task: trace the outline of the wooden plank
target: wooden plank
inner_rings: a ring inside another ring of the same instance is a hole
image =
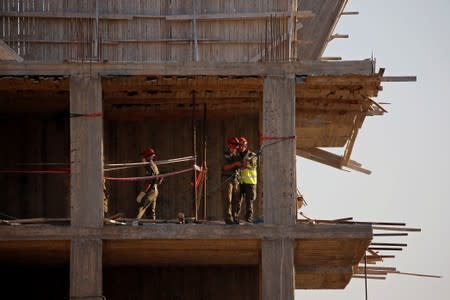
[[[261,247],[261,291],[262,300],[270,300],[274,299],[285,300],[294,300],[295,283],[294,260],[294,245],[293,240],[284,238],[285,239],[269,240],[263,240]]]
[[[5,60],[10,61],[14,61],[21,62],[24,60],[23,59],[17,52],[12,49],[2,40],[0,40],[0,61]]]
[[[415,82],[417,81],[417,77],[415,76],[384,76],[380,78],[381,82]]]
[[[384,280],[387,278],[385,277],[370,276],[358,275],[353,275],[352,278],[361,279],[365,279],[365,278],[369,279],[378,280]]]
[[[295,240],[295,262],[296,270],[307,270],[313,268],[325,268],[345,266],[357,265],[364,256],[367,248],[370,243],[371,239],[366,237],[367,238],[335,239],[322,239],[318,238],[314,239]]]
[[[302,46],[298,46],[298,51],[299,59],[319,59],[323,53],[327,45],[328,38],[333,32],[339,20],[339,18],[348,0],[324,0],[320,1],[312,0],[302,0],[300,4],[301,9],[311,11],[316,14],[315,18],[302,20],[303,28],[299,30],[298,37],[302,39],[315,41],[312,45]]]
[[[412,228],[398,227],[394,227],[376,226],[371,227],[375,230],[395,231],[402,231],[415,232],[419,232],[422,230],[419,228]]]
[[[295,285],[296,289],[344,289],[347,285],[351,279],[352,275],[352,269],[350,265],[346,265],[344,266],[333,267],[331,266],[317,266],[309,268],[296,269],[295,280]]]
[[[71,218],[72,226],[80,226],[99,227],[103,226],[103,129],[102,106],[102,96],[101,81],[99,77],[86,77],[72,76],[70,79],[70,112],[78,114],[101,114],[97,116],[85,116],[75,117],[70,119],[71,179]]]
[[[297,155],[307,158],[320,163],[325,164],[338,169],[342,169],[343,165],[342,164],[342,156],[317,148],[297,148]],[[345,167],[350,169],[364,173],[370,175],[371,171],[361,167],[361,164],[350,159]]]
[[[442,278],[442,276],[436,275],[432,275],[416,273],[403,272],[397,271],[398,272],[394,272],[394,274],[407,275],[420,277],[437,278]]]
[[[344,38],[349,38],[349,35],[347,34],[333,34],[328,37],[328,42],[329,42],[335,39]]]
[[[281,77],[269,76],[264,79],[262,118],[262,135],[269,139],[265,142],[271,145],[266,147],[262,144],[263,166],[263,198],[265,222],[269,224],[285,224],[283,225],[295,224],[296,214],[295,205],[296,193],[295,145],[295,81],[294,77]],[[283,186],[278,183],[283,181]],[[270,140],[273,136],[276,140]],[[277,140],[277,137],[282,138]]]
[[[357,114],[354,120],[353,128],[345,149],[344,152],[341,163],[342,166],[347,166],[349,162],[350,158],[353,148],[359,129],[362,125],[363,122],[365,118],[364,114]]]
[[[70,267],[70,295],[71,299],[81,299],[96,300],[101,299],[103,295],[102,276],[102,240],[98,239],[88,240],[81,239],[71,240]]]
[[[258,76],[270,74],[275,75],[290,74],[301,74],[311,76],[327,75],[331,76],[348,75],[372,75],[372,63],[369,59],[359,61],[314,61],[258,63],[167,63],[160,64],[124,62],[98,63],[94,62],[90,63],[48,63],[24,62],[20,64],[9,62],[0,62],[0,76],[8,76],[39,75],[43,76],[54,75],[65,75],[100,74],[104,76],[111,75],[178,75],[182,76],[197,75],[224,75],[247,76]]]

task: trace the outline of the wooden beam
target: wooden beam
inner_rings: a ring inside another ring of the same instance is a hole
[[[340,16],[344,9],[347,1],[346,0],[320,1],[309,0],[300,2],[301,9],[310,10],[317,14],[311,22],[305,23],[305,26],[301,32],[299,32],[299,37],[306,40],[312,40],[315,42],[311,45],[305,46],[300,46],[298,54],[300,59],[319,59],[324,52],[327,45],[328,38],[334,31]]]
[[[36,75],[44,76],[61,75],[80,75],[99,74],[103,76],[114,75],[123,75],[127,76],[138,75],[178,75],[182,76],[209,75],[254,76],[292,74],[297,74],[311,76],[315,76],[326,75],[330,76],[351,75],[373,75],[372,68],[372,61],[368,60],[362,60],[360,61],[308,61],[277,63],[206,63],[202,62],[196,63],[163,63],[159,64],[128,62],[121,62],[63,63],[48,63],[24,62],[20,64],[9,62],[0,62],[0,76],[13,76]]]
[[[263,182],[264,208],[264,214],[265,222],[269,224],[281,224],[286,225],[295,224],[296,214],[296,179],[295,156],[295,80],[294,75],[287,77],[273,76],[269,76],[264,79],[262,116],[262,135],[266,138],[262,145]],[[282,186],[278,182],[283,182]]]
[[[346,166],[349,164],[350,158],[353,148],[359,129],[362,125],[363,122],[365,118],[365,114],[359,114],[355,117],[352,131],[347,143],[346,148],[345,148],[341,163],[342,166]]]
[[[417,81],[417,77],[415,76],[384,76],[380,78],[381,82],[415,82]]]
[[[0,40],[0,61],[4,60],[7,61],[12,61],[23,62],[23,58],[19,55],[2,40]]]
[[[293,300],[294,298],[295,285],[294,258],[294,244],[292,240],[283,238],[285,239],[269,240],[263,240],[261,246],[261,300],[268,300],[277,299],[282,300]]]
[[[70,79],[70,113],[75,114],[80,114],[80,116],[70,118],[71,173],[71,218],[72,226],[79,227],[103,227],[103,130],[102,97],[101,80],[99,76],[89,77],[72,76]]]
[[[367,276],[361,275],[353,275],[352,278],[365,279],[365,278],[369,279],[380,280],[384,280],[387,278],[385,277],[369,276],[365,277]]]
[[[412,273],[404,272],[396,271],[398,272],[393,272],[393,274],[407,275],[414,276],[422,277],[435,278],[442,278],[442,276],[436,275],[421,274],[417,273]]]
[[[297,148],[296,153],[300,156],[335,168],[343,170],[342,160],[342,156],[333,153],[317,148]],[[368,175],[371,174],[371,171],[366,169],[362,168],[360,163],[352,160],[349,160],[345,167],[353,170],[361,172]]]
[[[377,230],[394,231],[400,231],[415,232],[419,232],[422,230],[419,228],[414,228],[396,227],[391,227],[377,226],[373,226],[373,229]]]
[[[329,42],[335,39],[342,38],[349,38],[349,35],[347,34],[332,34],[334,35],[330,35],[328,39],[328,43]]]
[[[104,298],[103,296],[102,275],[102,240],[98,239],[90,240],[79,239],[81,240],[71,240],[70,269],[70,299],[79,299],[96,300]]]

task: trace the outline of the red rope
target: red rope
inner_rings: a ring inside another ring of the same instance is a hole
[[[26,169],[19,170],[21,169],[11,170],[0,170],[0,173],[20,173],[39,174],[70,174],[70,169],[68,168],[61,168],[59,169],[44,169],[46,170],[40,169],[31,169],[25,170]]]
[[[203,179],[205,171],[206,170],[202,167],[197,177],[196,182],[196,187],[198,188]]]
[[[190,168],[186,169],[169,173],[151,176],[135,177],[124,177],[120,178],[116,177],[105,177],[103,178],[107,180],[118,181],[143,181],[172,176],[188,172],[194,170],[194,166]]]

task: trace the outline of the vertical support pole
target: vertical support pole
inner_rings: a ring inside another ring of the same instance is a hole
[[[70,110],[72,118],[70,119],[71,157],[71,227],[84,227],[99,228],[103,226],[103,129],[101,80],[99,76],[90,77],[74,76],[70,78]],[[76,299],[88,299],[93,300],[102,298],[102,239],[73,239],[71,243],[70,266],[70,297]]]
[[[285,139],[282,138],[295,136],[295,77],[293,74],[288,76],[267,76],[264,80],[262,115],[262,137],[271,138],[262,144],[263,186],[264,222],[268,224],[281,225],[294,225],[296,220],[296,187],[295,138]],[[275,299],[286,300],[293,300],[295,288],[294,245],[294,241],[280,236],[280,238],[273,240],[263,240],[261,244],[261,294],[263,300]]]
[[[193,90],[192,93],[192,143],[193,147],[194,165],[195,167],[197,164],[197,156],[196,137],[196,129],[195,110],[196,106],[195,99],[195,90]],[[193,186],[194,190],[193,194],[194,198],[194,216],[196,223],[198,220],[198,206],[197,202],[198,200],[198,196],[196,184],[197,176],[197,170],[198,169],[194,168],[194,173]]]
[[[96,14],[95,15],[95,22],[94,35],[93,42],[94,40],[93,58],[96,60],[100,59],[99,58],[99,15],[99,5],[98,0],[96,0],[95,5]]]
[[[296,15],[297,17],[298,4],[297,0],[289,0],[288,5],[289,5],[288,10],[290,17],[289,15],[288,24],[288,56],[289,61],[297,60],[296,59],[296,47],[297,49],[296,40],[297,31],[296,28],[297,20]]]
[[[207,218],[207,174],[208,176],[207,167],[207,115],[207,105],[208,104],[204,103],[203,112],[203,164],[204,172],[203,187],[202,185],[203,191],[203,219],[206,220]]]
[[[199,61],[198,40],[197,25],[197,5],[196,1],[198,0],[192,0],[192,19],[193,17],[192,21],[194,44],[194,61],[197,62]]]

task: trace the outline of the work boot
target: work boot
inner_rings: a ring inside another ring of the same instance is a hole
[[[142,207],[140,207],[138,213],[136,217],[137,219],[141,219],[144,215],[146,211],[146,208]]]
[[[224,222],[225,220],[225,224],[229,225],[234,223],[234,221],[230,219],[225,219]]]
[[[253,223],[253,217],[250,215],[245,218],[246,222],[251,223]]]

